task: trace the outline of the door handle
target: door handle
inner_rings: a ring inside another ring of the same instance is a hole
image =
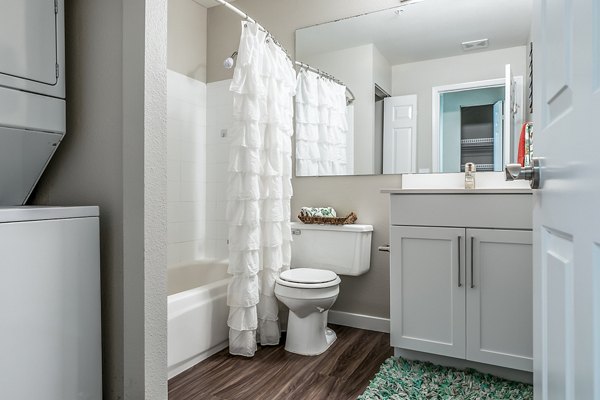
[[[522,167],[521,164],[507,164],[505,168],[505,181],[524,180],[530,180],[530,187],[533,189],[538,189],[540,184],[540,163],[539,158],[532,158],[532,165],[526,167]]]
[[[461,238],[462,238],[459,234],[458,239],[458,286],[459,288],[462,287],[461,276]]]
[[[471,247],[470,251],[471,257],[471,284],[470,286],[472,289],[475,288],[474,281],[474,243],[475,237],[473,236],[471,236]]]

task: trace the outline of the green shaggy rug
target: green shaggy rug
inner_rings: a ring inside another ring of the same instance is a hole
[[[391,357],[384,362],[379,371],[366,390],[358,399],[360,400],[385,399],[395,400],[402,399],[420,400],[424,399],[433,400],[451,399],[456,400],[488,400],[510,399],[514,400],[533,399],[533,386],[506,380],[472,370],[460,370],[417,361],[409,361],[401,358]]]

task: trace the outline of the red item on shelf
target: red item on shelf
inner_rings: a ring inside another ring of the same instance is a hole
[[[521,166],[525,167],[525,137],[527,125],[525,122],[522,126],[520,134],[519,144],[518,149],[518,163],[522,165]]]

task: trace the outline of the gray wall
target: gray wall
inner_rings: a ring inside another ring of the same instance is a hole
[[[505,64],[511,64],[514,76],[525,76],[526,53],[524,45],[506,49],[424,61],[392,66],[392,96],[417,94],[417,136],[417,171],[421,168],[431,168],[432,164],[432,87],[467,82],[500,78],[505,78]]]
[[[347,211],[356,211],[359,217],[358,223],[373,224],[375,229],[372,248],[371,269],[367,274],[359,277],[342,277],[341,291],[334,308],[336,310],[389,318],[389,258],[387,253],[380,253],[376,250],[378,246],[389,242],[388,211],[388,196],[379,193],[379,188],[390,187],[400,187],[402,177],[398,175],[384,176],[373,176],[303,178],[293,178],[294,194],[292,201],[293,219],[301,206],[326,204],[334,206],[343,213]],[[235,4],[263,25],[294,55],[294,33],[296,29],[333,20],[339,18],[398,5],[397,0],[381,0],[376,2],[337,0],[237,0]],[[208,81],[212,82],[231,78],[232,71],[223,70],[222,61],[238,48],[240,31],[240,17],[221,7],[213,7],[208,10]]]
[[[331,205],[338,211],[338,215],[344,215],[352,211],[356,212],[359,217],[357,223],[374,225],[371,254],[371,268],[366,274],[357,277],[343,276],[338,299],[333,307],[334,310],[380,317],[389,318],[389,253],[377,251],[377,247],[389,243],[389,195],[380,193],[380,188],[401,188],[401,175],[380,175],[373,176],[324,177],[316,178],[297,178],[293,180],[294,193],[291,206],[294,220],[301,206],[314,205]]]
[[[192,0],[168,0],[168,68],[175,71],[200,81],[206,82],[207,40],[207,9],[201,5]]]
[[[233,4],[254,18],[272,33],[293,56],[295,52],[295,30],[301,28],[341,18],[399,5],[397,0],[380,0],[376,2],[366,1],[328,0],[238,0]],[[208,82],[212,82],[232,78],[232,70],[223,70],[222,61],[238,48],[240,33],[240,17],[222,6],[208,8],[208,67],[207,74]]]
[[[374,160],[373,161],[374,145],[373,129],[374,125],[374,62],[373,55],[375,47],[371,44],[324,53],[311,54],[299,56],[299,60],[326,71],[342,81],[351,89],[357,99],[353,102],[354,110],[354,125],[353,129],[354,135],[354,174],[369,174],[373,172]]]
[[[166,130],[166,0],[95,1],[79,0],[66,0],[66,40],[67,134],[39,184],[32,204],[71,205],[100,205],[103,363],[103,386],[105,399],[166,399],[166,210],[166,159],[166,146],[164,138]]]

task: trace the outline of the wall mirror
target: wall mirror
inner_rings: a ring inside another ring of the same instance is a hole
[[[345,175],[447,172],[461,172],[466,162],[474,162],[480,171],[501,171],[505,164],[515,161],[520,128],[523,122],[530,119],[531,55],[531,28],[532,0],[483,1],[479,0],[413,0],[392,8],[296,30],[296,59],[333,75],[351,89],[356,99],[347,108],[348,129],[346,135],[345,160]],[[297,170],[297,176],[331,175],[330,173],[308,174]]]

